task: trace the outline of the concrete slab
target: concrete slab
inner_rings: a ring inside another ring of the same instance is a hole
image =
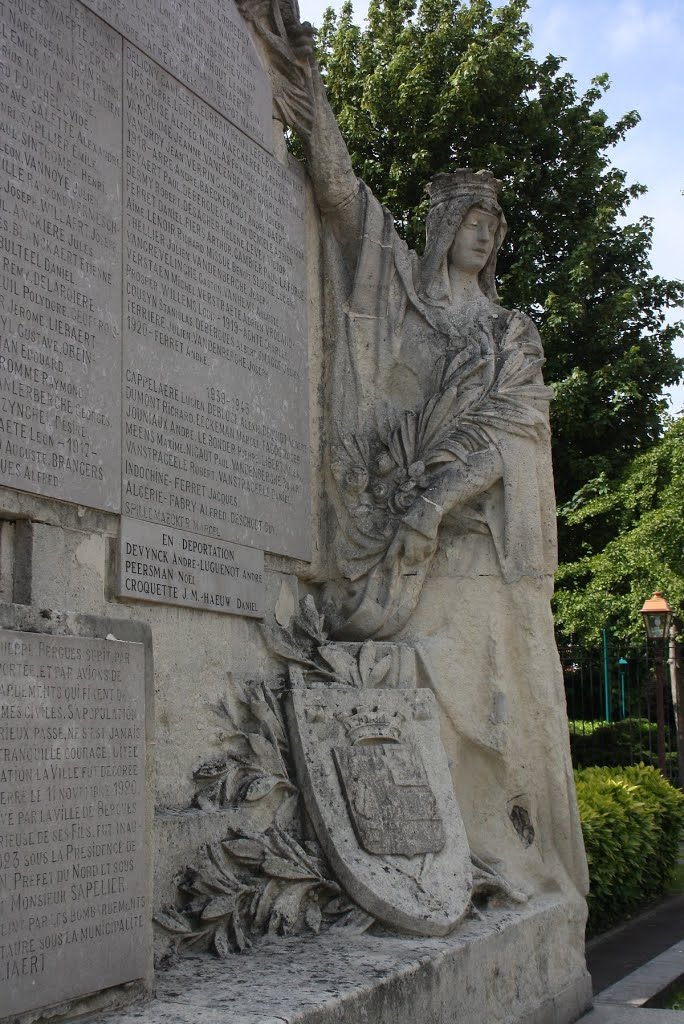
[[[627,1005],[635,1007],[643,1007],[661,993],[676,982],[684,973],[684,942],[675,945],[662,954],[595,996],[595,1005],[612,1004]]]
[[[642,1009],[638,1008],[606,1004],[597,1007],[582,1018],[579,1024],[680,1024],[684,1018],[681,1011],[650,1009]]]
[[[592,977],[594,994],[599,993],[684,939],[684,894],[677,894],[668,898],[632,920],[587,943],[587,966]]]

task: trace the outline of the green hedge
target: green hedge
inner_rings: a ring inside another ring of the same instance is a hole
[[[670,785],[655,768],[642,765],[624,768],[593,767],[577,770],[575,776],[580,817],[589,866],[590,878],[588,936],[597,934],[636,911],[639,907],[663,894],[670,883],[677,863],[680,838],[684,829],[684,794]]]
[[[610,723],[576,720],[570,722],[570,741],[573,764],[575,768],[584,768],[595,765],[612,767],[645,764],[657,765],[657,725],[642,718],[627,718]],[[671,751],[665,755],[670,769],[675,769],[677,764],[676,751]],[[665,736],[667,746],[672,746],[670,734]]]

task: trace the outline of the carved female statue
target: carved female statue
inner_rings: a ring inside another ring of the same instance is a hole
[[[441,173],[431,182],[426,247],[421,259],[397,236],[391,216],[355,175],[312,56],[310,28],[300,25],[293,0],[282,0],[257,26],[283,76],[277,97],[285,117],[299,133],[324,226],[327,334],[332,341],[329,398],[331,537],[335,566],[326,589],[326,613],[339,639],[407,639],[416,650],[424,684],[432,687],[441,705],[443,740],[452,762],[454,784],[473,850],[490,861],[503,860],[508,876],[538,888],[586,888],[586,868],[570,770],[562,677],[555,648],[549,601],[555,564],[555,514],[548,425],[549,391],[541,381],[543,354],[538,332],[528,317],[499,306],[494,281],[496,257],[507,227],[497,197],[500,184],[489,171]]]

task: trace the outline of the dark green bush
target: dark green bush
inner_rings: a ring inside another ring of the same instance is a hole
[[[629,718],[609,723],[577,720],[570,722],[570,739],[573,767],[582,768],[596,765],[613,767],[635,765],[640,763],[657,765],[657,725],[642,718]],[[676,767],[676,753],[667,753],[666,758]]]
[[[655,768],[642,765],[624,768],[592,767],[575,771],[575,778],[580,816],[589,865],[590,879],[588,935],[594,935],[630,915],[645,904],[663,894],[672,878],[677,861],[680,838],[684,829],[684,794],[670,785]]]

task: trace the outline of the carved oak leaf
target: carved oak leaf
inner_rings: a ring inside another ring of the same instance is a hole
[[[355,687],[360,688],[362,683],[357,664],[354,658],[348,652],[333,644],[327,644],[319,648],[319,655],[333,670],[335,676],[339,681]]]
[[[212,899],[205,906],[201,914],[201,922],[213,921],[224,917],[228,914],[233,912],[236,904],[236,893],[231,895],[219,896]]]
[[[235,891],[235,888],[240,886],[236,879],[224,877],[216,872],[210,865],[206,865],[201,872],[197,869],[191,867],[186,870],[179,883],[179,889],[194,896],[207,896],[212,897],[217,894],[230,894]]]
[[[340,895],[334,897],[325,904],[322,908],[323,913],[329,916],[336,917],[356,908],[356,905],[352,903],[346,895]]]
[[[247,937],[237,914],[234,914],[231,921],[235,945],[240,953],[252,947],[252,941]]]
[[[305,868],[285,858],[272,855],[267,855],[262,864],[262,870],[270,877],[294,880],[301,880],[320,881],[319,877],[316,873],[312,873]]]
[[[374,924],[374,918],[359,908],[355,907],[354,909],[343,915],[332,923],[330,927],[335,930],[347,930],[354,934],[361,934]]]
[[[361,647],[358,657],[358,664],[361,680],[365,683],[376,661],[376,647],[372,640],[367,640]]]
[[[283,725],[279,718],[264,699],[253,699],[249,704],[249,708],[254,718],[264,726],[277,742],[280,747],[287,747],[287,739]]]
[[[221,844],[231,856],[241,863],[255,865],[261,865],[267,852],[261,839],[248,838],[239,834],[237,838],[223,840]]]
[[[309,893],[312,887],[312,882],[304,881],[289,886],[280,893],[274,902],[268,925],[268,934],[288,935],[296,926],[299,918],[302,913],[302,902]]]
[[[193,771],[193,778],[200,780],[208,780],[217,778],[224,774],[228,769],[230,764],[230,759],[226,756],[213,758],[201,764],[198,768]]]
[[[319,613],[312,596],[308,595],[300,601],[299,612],[295,620],[295,626],[316,643],[320,644],[326,640],[327,635],[324,629],[325,620],[323,615]]]
[[[226,922],[217,928],[214,934],[213,941],[214,948],[219,957],[226,958],[231,954],[232,950],[228,935],[228,923]]]
[[[155,923],[171,934],[187,937],[197,934],[184,917],[174,908],[169,906],[165,906],[155,913],[154,918]]]
[[[390,669],[392,660],[390,655],[387,655],[376,662],[366,680],[364,680],[365,686],[372,689],[379,687],[381,683],[385,678]]]
[[[315,669],[319,667],[310,657],[308,653],[290,631],[279,625],[271,626],[260,624],[271,652],[288,662],[293,661],[306,667]]]
[[[264,774],[256,777],[249,781],[243,795],[242,799],[247,802],[255,802],[265,798],[277,789],[283,789],[289,792],[297,790],[292,784],[281,778],[272,775]]]
[[[281,803],[274,816],[274,825],[280,828],[285,828],[292,823],[298,808],[299,800],[299,794],[296,790],[291,796],[287,796]]]

